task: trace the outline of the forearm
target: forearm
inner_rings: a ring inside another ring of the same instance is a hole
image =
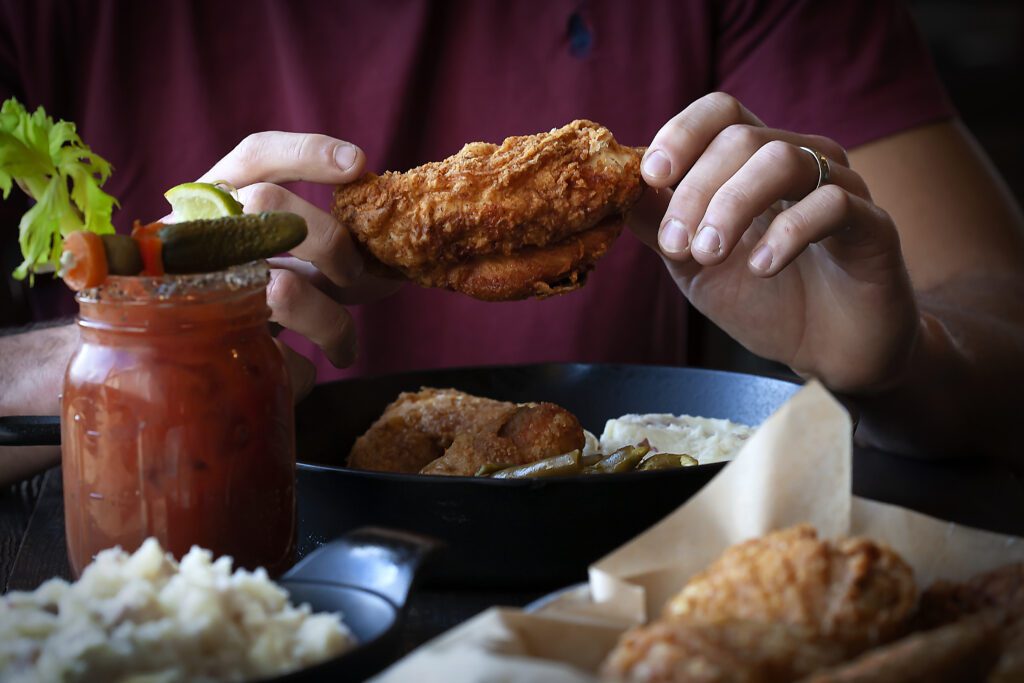
[[[57,414],[59,401],[64,372],[71,354],[78,340],[77,325],[69,323],[43,329],[35,329],[22,333],[0,336],[0,415],[39,414]]]
[[[59,410],[59,398],[66,364],[78,339],[77,325],[67,324],[59,326],[0,337],[0,415],[56,415]],[[23,478],[57,463],[59,456],[59,447],[0,447],[0,484],[6,484]]]
[[[926,456],[988,456],[1015,461],[1015,468],[1024,465],[1024,455],[1019,448],[1020,390],[1024,383],[1024,308],[1018,303],[1024,299],[1024,274],[967,276],[920,295],[921,325],[914,353],[902,376],[886,391],[870,396],[852,398],[860,413],[858,441],[897,453]]]

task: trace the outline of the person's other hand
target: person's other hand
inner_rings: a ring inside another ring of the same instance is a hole
[[[899,235],[890,217],[873,203],[863,179],[849,167],[843,147],[828,138],[769,129],[734,98],[716,92],[694,102],[662,127],[645,153],[641,171],[651,187],[628,221],[638,236],[661,255],[682,292],[695,307],[752,352],[786,364],[804,376],[815,376],[838,391],[869,392],[885,387],[902,368],[917,338],[920,322],[915,297],[901,253]],[[815,158],[800,147],[815,149],[829,158],[830,180],[818,188],[819,166]]]
[[[198,180],[204,182],[223,181],[234,186],[247,213],[266,211],[288,211],[304,217],[309,231],[306,239],[287,256],[270,259],[271,271],[267,292],[272,321],[301,334],[316,343],[335,366],[346,367],[355,360],[357,338],[353,320],[344,305],[370,301],[394,292],[402,285],[399,281],[377,277],[366,272],[351,234],[326,211],[313,205],[279,184],[297,181],[336,184],[351,182],[363,174],[365,159],[363,152],[353,144],[323,135],[279,132],[259,132],[247,137]],[[297,398],[309,392],[315,380],[315,370],[310,362],[279,342],[289,367]]]

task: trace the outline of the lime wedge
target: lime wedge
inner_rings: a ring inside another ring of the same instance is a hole
[[[178,185],[168,190],[164,195],[170,204],[178,221],[188,221],[209,219],[242,214],[243,206],[233,197],[231,193],[217,184],[197,182],[191,182]]]

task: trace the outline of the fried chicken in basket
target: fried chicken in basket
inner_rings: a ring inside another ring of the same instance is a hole
[[[915,619],[915,626],[924,629],[945,625],[967,616],[993,608],[1003,608],[1020,617],[1024,617],[1024,563],[1014,563],[977,575],[964,582],[940,580],[930,586],[922,593],[918,613]]]
[[[665,618],[627,632],[604,663],[604,675],[612,680],[654,683],[780,683],[794,680],[803,674],[843,661],[845,651],[837,644],[809,639],[798,629],[786,624],[736,620],[707,623],[695,623],[680,619]]]
[[[584,443],[583,429],[576,417],[561,407],[550,403],[515,404],[476,396],[452,389],[423,388],[420,392],[403,392],[354,444],[348,457],[348,465],[353,468],[394,472],[473,476],[483,464],[522,464],[582,448]]]
[[[745,681],[767,683],[790,681],[829,665],[837,664],[875,646],[903,636],[916,607],[917,591],[911,568],[891,549],[861,537],[832,542],[819,539],[810,525],[801,525],[733,546],[708,568],[692,578],[666,607],[661,619],[626,633],[605,663],[604,674],[611,678],[624,681],[707,682]],[[696,652],[695,643],[704,643]]]
[[[608,129],[589,121],[577,120],[552,132],[508,138],[500,145],[481,142],[468,143],[454,156],[400,173],[368,174],[358,181],[336,188],[332,212],[376,262],[424,286],[451,289],[482,300],[497,301],[550,296],[579,288],[598,259],[605,254],[621,230],[622,215],[638,200],[644,189],[640,173],[641,151],[618,144]]]
[[[871,650],[852,661],[801,679],[801,683],[952,683],[972,683],[1001,680],[987,676],[999,662],[1000,650],[1004,647],[1000,636],[1006,615],[987,611],[937,629],[911,634],[896,642]]]
[[[704,571],[692,578],[666,608],[666,615],[702,623],[734,619],[784,623],[804,630],[809,636],[839,643],[853,653],[903,635],[916,608],[917,592],[911,568],[891,549],[865,538],[847,538],[835,542],[819,539],[813,526],[804,524],[741,543],[730,548]]]

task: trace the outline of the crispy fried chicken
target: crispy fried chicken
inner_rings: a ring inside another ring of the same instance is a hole
[[[583,430],[576,417],[565,409],[550,403],[517,404],[512,411],[493,420],[473,432],[465,432],[457,436],[445,454],[422,469],[423,474],[472,475],[485,465],[516,466],[555,456],[582,448],[584,444]]]
[[[850,538],[835,542],[819,540],[812,526],[802,524],[733,546],[703,572],[693,577],[667,606],[660,621],[627,632],[605,662],[604,674],[619,681],[672,681],[679,683],[743,681],[767,683],[787,681],[850,658],[874,646],[892,641],[904,634],[916,606],[917,592],[911,568],[893,551],[868,539]]]
[[[842,643],[855,652],[902,635],[916,607],[917,591],[911,568],[892,550],[865,538],[848,538],[835,542],[819,539],[813,527],[803,524],[733,546],[704,571],[693,577],[665,609],[668,616],[700,622],[712,622],[727,619],[744,619],[762,622],[779,622],[802,628],[814,636]]]
[[[357,182],[337,187],[332,212],[377,262],[424,286],[446,288],[488,301],[550,296],[576,289],[619,234],[622,216],[639,198],[643,190],[639,167],[642,152],[618,144],[607,129],[590,121],[578,120],[552,132],[508,138],[500,145],[478,142],[467,144],[454,156],[400,173],[368,174]]]
[[[394,472],[414,473],[441,456],[460,432],[474,432],[491,421],[507,415],[515,409],[514,404],[471,395],[452,389],[425,388],[417,392],[405,392],[385,408],[381,415],[365,433],[355,441],[348,458],[348,465],[353,468]]]
[[[801,631],[783,623],[766,623],[742,620],[729,620],[711,623],[693,623],[685,620],[664,618],[626,632],[603,666],[604,675],[617,681],[652,683],[787,683],[807,673],[844,661],[845,653],[841,646],[808,638]]]
[[[519,404],[483,398],[452,389],[425,388],[420,391],[402,393],[355,443],[349,455],[348,465],[353,468],[395,472],[472,476],[484,464],[519,465],[582,448],[584,443],[583,429],[576,417],[561,407],[548,403]]]

